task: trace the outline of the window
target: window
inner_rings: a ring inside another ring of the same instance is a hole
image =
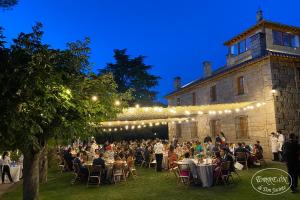
[[[246,39],[246,51],[250,49],[251,47],[251,41],[250,37]]]
[[[231,54],[234,55],[238,55],[239,54],[238,51],[238,44],[237,43],[231,46]]]
[[[242,76],[238,77],[237,82],[237,94],[240,95],[244,94],[245,90],[244,92],[244,78],[245,77]]]
[[[197,130],[197,122],[191,122],[190,125],[191,136],[192,140],[193,138],[197,138],[198,137]]]
[[[239,54],[244,53],[246,50],[246,41],[245,40],[241,40],[243,41],[239,42]]]
[[[217,137],[215,136],[221,132],[221,124],[219,119],[212,119],[214,120],[210,120],[210,128],[211,136],[213,137]]]
[[[238,116],[238,118],[237,116],[235,120],[236,128],[236,137],[239,139],[245,139],[249,138],[248,133],[248,116]]]
[[[278,45],[292,47],[297,48],[295,47],[300,47],[299,40],[299,36],[279,31],[273,30],[273,43],[274,45]]]
[[[211,102],[213,102],[217,100],[216,89],[216,85],[215,85],[211,87],[210,90],[210,94]]]
[[[196,105],[196,95],[194,91],[192,94],[192,105]]]
[[[182,129],[181,124],[176,124],[176,136],[177,138],[181,138],[182,136]]]
[[[251,41],[250,37],[248,38],[244,39],[246,40],[241,40],[241,41],[236,43],[232,45],[230,50],[231,52],[231,54],[236,55],[242,54],[243,53],[251,48]]]
[[[181,101],[180,98],[177,98],[176,103],[177,106],[180,106],[181,105]]]

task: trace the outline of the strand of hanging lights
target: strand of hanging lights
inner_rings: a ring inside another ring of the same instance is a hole
[[[104,132],[120,131],[127,130],[132,130],[163,125],[174,124],[189,123],[196,120],[200,116],[205,114],[210,115],[225,115],[247,111],[255,109],[265,105],[265,102],[240,102],[242,103],[220,104],[193,106],[179,106],[163,108],[164,107],[141,107],[138,105],[123,110],[123,112],[117,116],[117,121],[101,122],[100,126]]]

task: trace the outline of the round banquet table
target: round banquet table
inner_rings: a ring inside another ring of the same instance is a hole
[[[20,165],[16,165],[14,166],[10,166],[10,171],[12,179],[14,182],[18,182],[20,179],[22,174],[21,173],[21,167]],[[5,182],[8,183],[10,182],[7,175],[5,175]]]
[[[209,164],[198,164],[196,165],[197,171],[197,178],[200,179],[201,183],[202,183],[202,187],[211,187],[213,184],[213,165]]]

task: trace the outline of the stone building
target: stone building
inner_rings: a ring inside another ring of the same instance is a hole
[[[203,62],[204,77],[181,86],[181,82],[180,77],[176,77],[174,81],[175,90],[166,96],[169,106],[184,105],[199,105],[233,103],[238,102],[251,101],[266,102],[265,106],[250,110],[238,112],[234,112],[229,115],[209,115],[207,114],[195,116],[195,121],[187,123],[177,124],[169,124],[169,139],[175,135],[181,140],[185,140],[198,139],[202,141],[205,136],[210,135],[214,138],[220,131],[224,132],[228,142],[236,143],[241,141],[252,144],[259,140],[264,148],[268,158],[270,155],[270,147],[269,136],[271,132],[281,131],[286,135],[292,132],[299,136],[300,128],[300,47],[299,41],[300,35],[300,27],[296,27],[268,21],[262,18],[262,12],[258,10],[257,17],[257,23],[253,26],[224,43],[228,49],[228,53],[225,66],[220,68],[215,71],[211,70],[211,63],[207,61]]]

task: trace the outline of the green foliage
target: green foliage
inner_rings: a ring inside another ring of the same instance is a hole
[[[117,48],[114,52],[114,57],[116,61],[115,63],[108,63],[104,69],[100,70],[100,74],[111,73],[113,74],[113,77],[118,86],[117,90],[122,93],[132,89],[132,99],[130,102],[130,104],[138,103],[144,105],[152,105],[156,97],[157,92],[152,90],[153,87],[157,86],[159,77],[150,74],[149,70],[153,67],[144,63],[145,56],[139,56],[134,58],[130,58],[130,56],[126,53],[126,49],[118,50]]]
[[[0,0],[0,7],[5,8],[3,9],[8,9],[14,6],[18,3],[18,0]]]
[[[123,108],[114,106],[114,101],[118,99],[126,102],[130,97],[129,93],[117,94],[117,86],[113,79],[111,74],[106,74],[98,76],[90,72],[88,38],[83,41],[78,41],[68,44],[66,50],[51,49],[49,45],[42,43],[42,23],[37,23],[30,34],[20,33],[10,48],[0,47],[0,69],[2,73],[0,75],[0,109],[3,113],[0,117],[0,134],[1,144],[12,149],[18,148],[25,151],[39,152],[48,140],[52,138],[59,139],[66,139],[78,136],[86,136],[94,131],[94,127],[90,125],[115,117],[117,113]],[[94,101],[90,98],[94,95],[98,96],[98,100]]]

